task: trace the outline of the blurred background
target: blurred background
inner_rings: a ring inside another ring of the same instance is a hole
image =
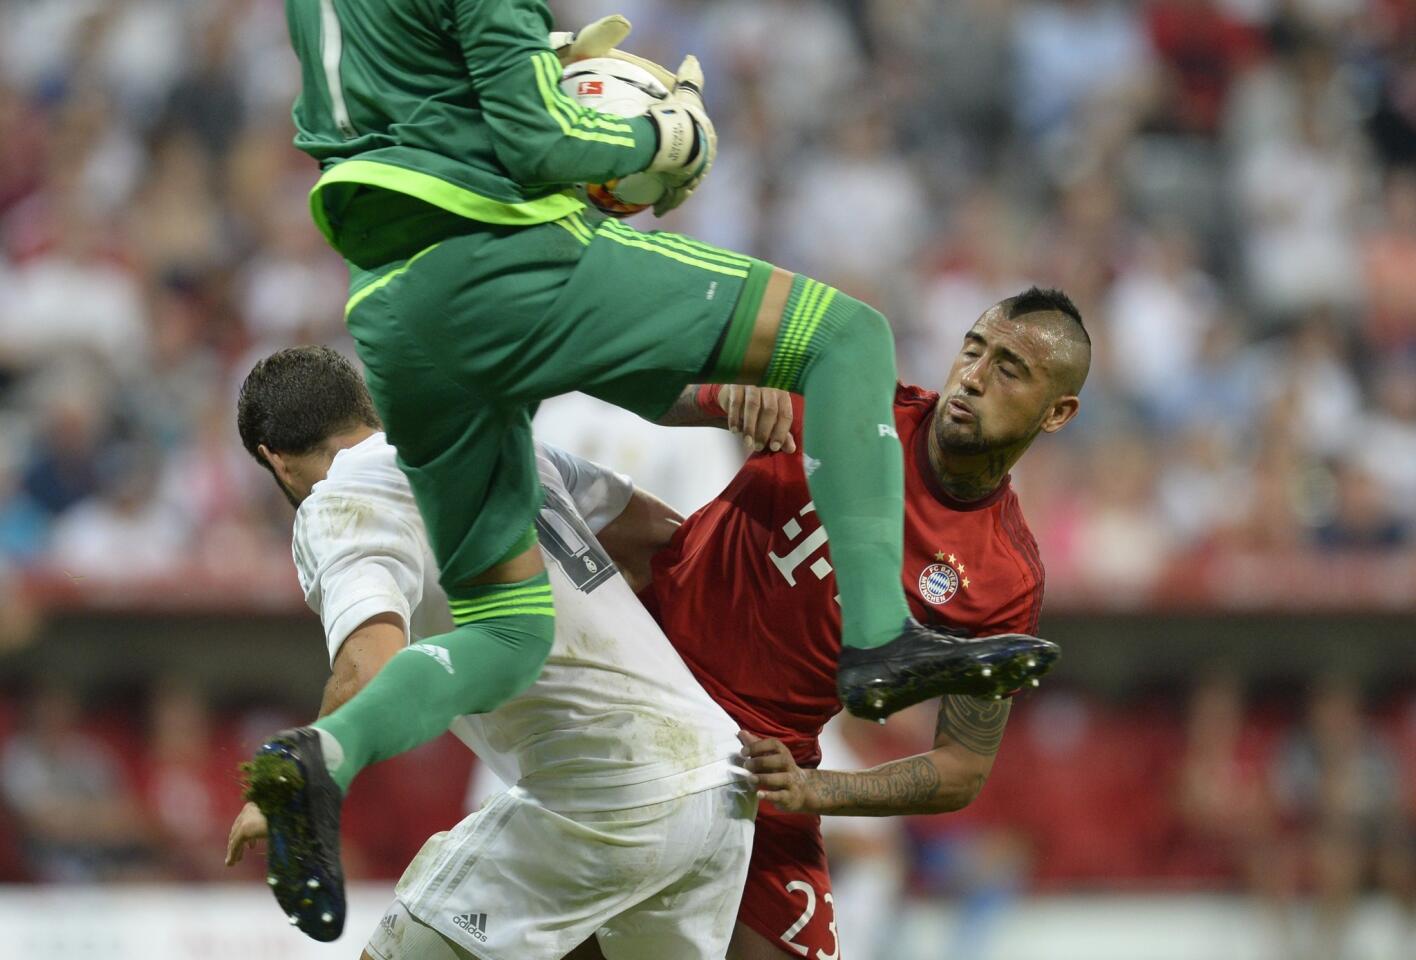
[[[902,379],[938,386],[967,328],[988,305],[1033,283],[1064,287],[1083,309],[1097,357],[1076,424],[1036,444],[1014,476],[1048,571],[1043,633],[1067,648],[1052,681],[1017,704],[993,777],[978,802],[957,816],[830,823],[841,957],[868,958],[1416,958],[1416,5],[1409,0],[568,0],[553,5],[562,28],[617,10],[636,24],[628,49],[673,65],[687,51],[702,58],[723,150],[708,184],[666,225],[819,277],[881,308],[896,326]],[[280,0],[0,0],[0,884],[0,958],[330,956],[281,924],[252,864],[222,868],[224,837],[239,804],[234,766],[266,732],[313,716],[326,667],[317,620],[302,605],[289,554],[290,507],[241,449],[234,428],[235,387],[258,356],[303,341],[353,349],[340,324],[347,274],[308,221],[313,163],[292,148],[288,111],[298,80]],[[352,956],[420,841],[467,810],[472,757],[447,737],[361,777],[346,813],[346,864],[361,884],[343,953]],[[573,396],[543,406],[541,435],[627,472],[686,512],[713,496],[741,460],[725,435],[661,431]],[[933,710],[915,710],[886,726],[833,728],[827,761],[875,763],[929,747]]]

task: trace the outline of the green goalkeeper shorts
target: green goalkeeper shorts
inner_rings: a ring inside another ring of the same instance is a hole
[[[507,228],[480,224],[372,271],[354,266],[346,320],[366,370],[367,385],[422,512],[445,588],[452,589],[531,544],[527,534],[542,499],[532,444],[531,415],[540,400],[578,389],[653,420],[665,412],[687,383],[736,379],[770,272],[770,264],[667,232],[641,233],[613,219],[577,212],[563,219],[531,227]]]

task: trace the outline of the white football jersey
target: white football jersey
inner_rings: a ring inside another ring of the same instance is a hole
[[[541,675],[528,690],[491,713],[459,717],[450,728],[507,784],[514,784],[551,809],[569,812],[619,809],[664,801],[739,779],[737,725],[705,693],[593,536],[621,513],[634,490],[628,478],[538,442],[537,462],[547,501],[535,521],[556,607],[555,642]],[[297,512],[292,552],[308,604],[322,617],[331,663],[350,633],[373,615],[390,612],[401,616],[410,643],[454,628],[420,514],[407,481],[395,462],[395,450],[380,433],[336,454],[326,479],[317,484]]]

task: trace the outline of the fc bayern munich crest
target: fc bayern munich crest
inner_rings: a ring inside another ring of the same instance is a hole
[[[924,600],[935,605],[941,605],[950,601],[957,594],[960,584],[959,574],[948,563],[936,562],[925,567],[919,576],[919,591]]]

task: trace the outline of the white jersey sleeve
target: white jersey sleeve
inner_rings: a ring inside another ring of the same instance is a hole
[[[424,551],[419,533],[395,511],[383,509],[373,497],[315,493],[306,499],[297,513],[293,543],[294,560],[308,605],[321,616],[331,663],[350,634],[371,617],[389,612],[399,615],[408,641],[412,614],[422,599],[424,579]]]
[[[560,475],[577,511],[593,533],[598,534],[624,511],[635,490],[630,478],[592,461],[580,457],[548,444],[537,443],[538,450],[553,464]]]

